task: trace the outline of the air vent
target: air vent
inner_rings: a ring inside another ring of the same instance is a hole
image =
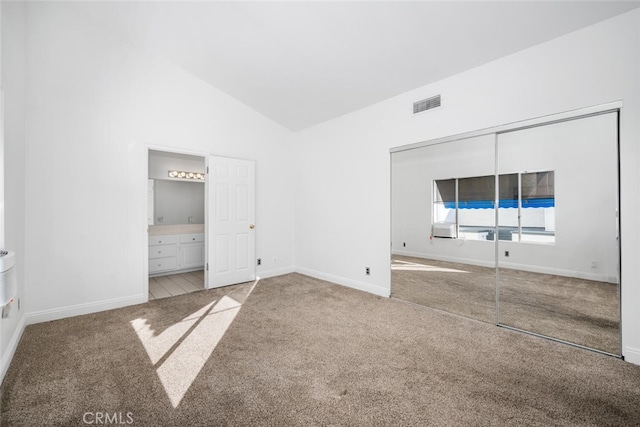
[[[420,101],[418,101],[413,104],[413,113],[415,114],[432,109],[437,108],[441,106],[441,96],[437,95]]]

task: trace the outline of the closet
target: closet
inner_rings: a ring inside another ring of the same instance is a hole
[[[392,296],[460,315],[618,356],[621,352],[620,326],[618,109],[604,109],[565,115],[551,121],[537,120],[391,149],[392,189]]]

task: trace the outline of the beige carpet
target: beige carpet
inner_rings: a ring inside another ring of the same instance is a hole
[[[495,270],[488,268],[420,258],[394,255],[392,259],[391,286],[391,293],[393,297],[420,304],[490,323],[496,324]]]
[[[95,421],[96,413],[119,414],[139,426],[294,425],[409,425],[462,426],[637,425],[640,418],[640,367],[609,357],[393,299],[383,298],[295,274],[260,281],[249,296],[250,284],[217,290],[196,292],[117,310],[28,326],[3,384],[2,426],[85,425],[82,420]],[[193,377],[177,406],[170,396],[185,380]],[[218,327],[228,325],[233,320],[222,337]],[[218,343],[211,353],[206,348],[210,342]],[[201,366],[196,375],[189,369]]]
[[[618,285],[608,283],[507,269],[500,269],[500,292],[499,297],[500,323],[506,325],[615,354],[620,354],[619,300]],[[392,261],[392,296],[405,300],[491,323],[496,323],[496,302],[495,269],[419,258],[394,255]]]

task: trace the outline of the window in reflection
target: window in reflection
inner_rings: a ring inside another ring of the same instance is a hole
[[[555,243],[555,200],[554,171],[545,171],[543,172],[505,174],[499,176],[499,239],[516,242],[543,243]]]
[[[434,208],[433,215],[435,227],[433,235],[436,237],[448,237],[452,238],[457,237],[456,199],[456,179],[449,179],[447,180],[440,180],[434,181]]]
[[[503,174],[499,176],[499,228],[498,239],[507,241],[537,243],[555,243],[555,204],[554,171],[543,172]],[[434,207],[433,237],[442,238],[459,238],[471,240],[494,240],[495,176],[481,176],[475,177],[441,180],[434,180]]]
[[[554,171],[545,172],[525,173],[521,174],[521,189],[522,195],[521,200],[519,241],[526,242],[551,243],[555,242],[555,210]]]
[[[494,236],[495,210],[495,178],[492,174],[491,176],[486,176],[458,179],[458,187],[459,231],[462,238],[476,240],[493,240]]]

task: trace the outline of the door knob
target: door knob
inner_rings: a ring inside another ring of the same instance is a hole
[[[252,229],[256,228],[255,227],[255,225],[254,224],[250,224],[249,228]]]

